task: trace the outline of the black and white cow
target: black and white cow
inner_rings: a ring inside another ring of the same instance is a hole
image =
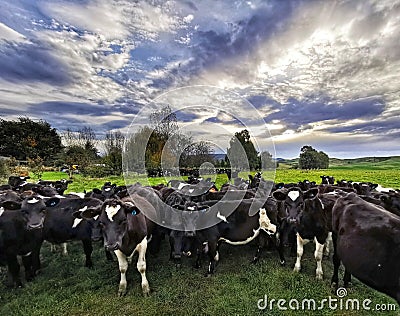
[[[212,216],[216,216],[221,222],[209,228],[202,229],[196,231],[196,235],[198,242],[198,254],[196,262],[196,267],[200,267],[200,255],[205,242],[207,246],[209,262],[207,274],[210,275],[214,273],[216,263],[219,261],[219,248],[222,243],[227,243],[231,245],[244,245],[258,238],[259,243],[257,251],[252,262],[257,262],[261,253],[262,248],[265,243],[265,238],[272,238],[274,244],[277,248],[279,253],[282,266],[285,262],[283,254],[278,247],[276,240],[277,225],[276,208],[270,205],[272,199],[258,201],[254,199],[248,200],[234,201],[219,201],[207,211]],[[258,210],[255,215],[251,215],[254,209]],[[214,203],[210,201],[205,205]],[[226,216],[223,214],[231,214]]]
[[[325,208],[318,196],[318,188],[313,188],[305,192],[298,188],[294,187],[287,190],[279,190],[274,192],[273,195],[276,200],[284,202],[284,207],[287,214],[287,221],[295,227],[297,239],[297,258],[294,269],[295,273],[301,271],[301,260],[303,253],[305,244],[313,240],[316,246],[315,253],[315,258],[317,263],[316,276],[317,279],[322,279],[323,275],[322,262],[325,243],[330,240],[331,232],[331,214]]]
[[[86,256],[85,266],[91,268],[93,265],[91,254],[93,250],[92,241],[92,231],[93,223],[81,218],[76,218],[76,212],[80,212],[89,207],[95,207],[102,203],[100,200],[92,198],[67,198],[61,199],[57,197],[48,199],[44,199],[34,196],[25,199],[19,206],[21,211],[27,220],[27,228],[31,230],[41,230],[43,239],[55,244],[64,243],[73,240],[78,240],[82,241],[84,252]]]
[[[150,291],[149,283],[146,277],[146,255],[148,240],[155,226],[144,214],[152,213],[156,216],[154,207],[144,198],[136,194],[130,196],[122,199],[110,199],[105,201],[100,207],[94,208],[89,208],[81,213],[84,218],[92,218],[99,215],[100,223],[102,227],[105,248],[110,251],[114,251],[118,259],[120,274],[121,272],[121,279],[119,284],[118,295],[122,296],[126,294],[127,287],[126,272],[128,268],[128,261],[137,251],[138,255],[137,268],[141,275],[142,279],[141,285],[144,295],[148,295]]]

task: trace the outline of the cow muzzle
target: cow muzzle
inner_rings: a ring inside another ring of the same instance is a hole
[[[27,225],[27,229],[30,230],[41,229],[43,228],[43,224],[44,220],[43,218],[39,223],[28,223]]]
[[[287,218],[287,222],[290,224],[297,224],[297,219],[295,218]]]
[[[111,245],[110,244],[106,244],[105,247],[107,251],[114,251],[119,249],[119,245],[120,244],[116,243]]]

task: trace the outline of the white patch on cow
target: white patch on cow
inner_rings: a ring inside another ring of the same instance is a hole
[[[95,220],[97,220],[99,216],[100,215],[96,215],[96,216],[92,218]]]
[[[107,192],[111,191],[111,188],[106,188],[103,190]]]
[[[83,219],[81,218],[75,218],[73,223],[72,228],[76,228]]]
[[[396,191],[392,188],[387,188],[383,187],[380,185],[378,185],[375,190],[382,193],[388,193],[390,191]]]
[[[184,187],[190,185],[186,183],[180,183],[178,186],[178,190],[180,190]]]
[[[71,195],[75,195],[81,198],[84,198],[85,194],[86,193],[81,192],[79,193],[73,192],[68,193]]]
[[[188,191],[189,193],[193,193],[194,191],[194,189],[189,189]]]
[[[227,223],[228,223],[228,222],[225,216],[223,216],[218,210],[217,216],[216,214],[217,218],[218,218]]]
[[[194,206],[190,206],[186,208],[191,211],[195,211],[196,208]]]
[[[267,215],[266,209],[265,208],[261,208],[260,211],[260,215],[259,220],[260,228],[264,231],[268,233],[271,232],[274,234],[276,233],[276,225],[272,224],[270,220]]]
[[[28,182],[27,181],[23,181],[20,185],[19,183],[19,187],[21,187],[25,186]]]
[[[5,211],[3,207],[0,207],[0,215],[1,217],[4,212]]]
[[[323,210],[325,207],[322,201],[320,200],[322,199],[317,198],[319,201],[322,207]]]
[[[87,206],[84,206],[84,207],[78,210],[78,211],[83,212],[87,210]]]
[[[259,234],[260,230],[260,228],[259,228],[256,230],[253,229],[253,235],[249,237],[245,240],[241,241],[231,241],[222,237],[219,240],[223,241],[231,245],[244,245],[250,242],[256,238]]]
[[[61,199],[65,199],[67,197],[65,197],[61,195],[60,195],[56,194],[58,195],[53,196]]]
[[[293,201],[294,201],[300,196],[300,192],[296,190],[292,191],[291,190],[288,194],[288,197]]]
[[[29,252],[23,255],[21,256],[26,257],[32,254],[32,252]]]
[[[132,207],[135,207],[135,204],[129,201],[128,201],[124,203]]]
[[[27,203],[32,204],[38,203],[40,200],[35,198],[28,200]]]
[[[118,205],[115,207],[108,205],[107,205],[105,209],[105,211],[107,215],[107,216],[111,222],[113,222],[113,218],[118,212],[121,207],[122,206]]]
[[[219,261],[219,252],[217,251],[215,256],[214,259],[215,261]]]

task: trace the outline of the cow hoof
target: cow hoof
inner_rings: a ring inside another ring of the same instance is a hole
[[[180,269],[182,265],[180,264],[182,263],[176,263],[175,266],[177,269]]]
[[[321,274],[317,274],[316,277],[317,280],[323,280],[323,275]]]
[[[259,259],[255,257],[256,258],[252,258],[254,259],[249,262],[252,264],[257,264],[259,260]]]
[[[119,286],[118,292],[118,296],[121,297],[125,296],[126,294],[126,285],[124,286]]]
[[[295,266],[293,270],[294,272],[299,273],[301,269],[302,268],[298,267]]]

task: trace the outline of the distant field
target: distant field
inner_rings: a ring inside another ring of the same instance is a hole
[[[94,269],[90,270],[83,267],[84,257],[81,244],[75,241],[69,245],[70,256],[64,257],[59,253],[50,253],[49,244],[45,243],[42,249],[43,270],[38,278],[21,289],[7,289],[4,284],[6,280],[4,269],[0,271],[0,315],[197,315],[335,315],[399,315],[399,307],[394,300],[367,287],[355,280],[346,298],[357,299],[361,304],[365,300],[372,300],[370,305],[374,310],[379,304],[394,304],[378,306],[397,310],[384,312],[359,310],[348,310],[338,307],[334,311],[325,305],[321,310],[309,311],[281,311],[275,305],[272,310],[259,311],[256,303],[267,295],[268,300],[314,299],[317,303],[330,298],[337,298],[330,290],[330,278],[332,274],[331,258],[323,261],[324,273],[324,281],[315,280],[315,263],[312,244],[306,245],[303,260],[303,268],[300,274],[292,272],[295,260],[287,254],[288,263],[286,267],[280,267],[278,254],[274,250],[265,252],[261,261],[255,265],[248,264],[256,249],[254,244],[238,247],[226,245],[221,246],[221,260],[213,277],[205,279],[206,263],[199,270],[193,269],[191,259],[184,260],[182,268],[178,269],[169,260],[169,246],[166,239],[162,245],[162,251],[156,256],[147,254],[148,279],[153,292],[147,299],[141,295],[140,278],[134,262],[127,273],[128,283],[128,291],[127,296],[119,299],[116,295],[119,279],[118,265],[116,261],[112,263],[107,262],[101,245],[96,243],[94,253]],[[377,182],[386,187],[400,188],[400,169],[397,164],[399,159],[378,163],[386,165],[388,169],[360,168],[349,169],[337,166],[327,170],[300,171],[291,169],[277,169],[276,182],[295,182],[306,179],[320,183],[320,175],[333,175],[337,179]],[[74,181],[70,186],[69,191],[81,192],[100,186],[106,181],[124,185],[123,177],[114,177],[106,179],[88,179],[75,174]],[[44,173],[43,179],[58,179],[68,177],[63,173]],[[151,184],[165,183],[168,179],[160,178],[151,178]],[[227,181],[226,175],[221,175],[217,179],[218,186]]]

